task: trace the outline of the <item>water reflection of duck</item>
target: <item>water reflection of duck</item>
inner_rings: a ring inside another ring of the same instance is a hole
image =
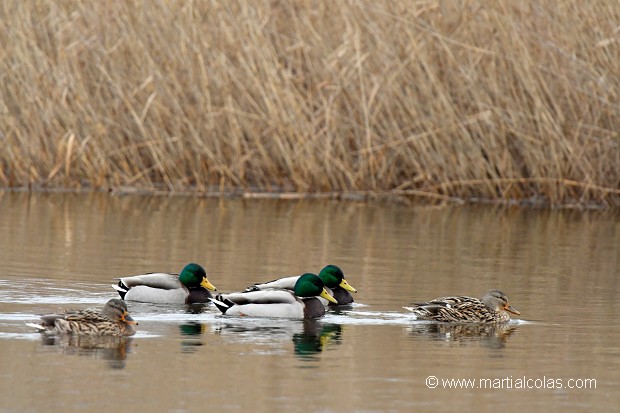
[[[337,303],[330,302],[322,297],[320,300],[325,306],[330,305],[347,305],[353,303],[354,300],[350,292],[357,292],[357,290],[349,284],[345,278],[343,271],[338,267],[334,265],[326,265],[318,275],[323,282],[327,292],[336,299]],[[300,276],[293,276],[289,277],[285,277],[264,283],[255,284],[247,288],[246,291],[254,291],[270,289],[280,289],[293,290],[296,283]]]
[[[201,335],[205,332],[206,328],[204,324],[196,322],[188,322],[190,323],[181,324],[179,327],[180,334],[183,336],[197,336]]]
[[[198,264],[190,263],[184,267],[180,274],[160,273],[153,273],[119,278],[118,285],[112,286],[124,300],[136,301],[153,303],[180,304],[207,303],[212,296],[210,292],[218,290],[208,280],[204,268]]]
[[[304,359],[309,358],[318,353],[322,352],[324,348],[330,344],[340,344],[342,335],[342,326],[338,324],[329,324],[319,323],[314,320],[304,320],[304,329],[302,333],[297,333],[293,334],[294,352],[299,357]]]
[[[41,320],[40,324],[28,324],[46,334],[65,334],[111,336],[129,336],[135,334],[136,330],[135,325],[137,324],[131,317],[128,312],[126,303],[118,299],[111,299],[104,305],[103,310],[93,309],[88,309],[76,311],[72,310],[59,314],[49,314],[41,316]]]
[[[287,339],[299,329],[298,321],[293,321],[283,324],[280,319],[271,323],[269,319],[265,319],[266,323],[254,323],[250,324],[240,321],[233,321],[229,319],[224,323],[219,323],[213,327],[213,332],[221,336],[225,336],[236,342],[251,342],[278,341],[281,339]]]
[[[507,296],[503,292],[494,289],[485,294],[481,299],[463,296],[453,297],[442,297],[427,302],[414,304],[410,307],[403,307],[406,309],[413,312],[419,319],[424,320],[448,322],[482,322],[486,323],[501,322],[505,322],[510,319],[508,312],[519,315],[520,313],[509,304]]]
[[[464,343],[480,342],[484,343],[493,348],[503,348],[511,335],[516,332],[518,326],[508,323],[451,323],[436,322],[432,323],[415,323],[408,327],[412,335],[417,336],[423,335],[429,337],[434,340]]]
[[[181,347],[183,352],[190,353],[196,351],[198,347],[202,347],[204,344],[201,336],[205,333],[206,327],[204,324],[196,322],[189,322],[179,326],[179,330],[180,334],[183,338],[181,342]]]
[[[341,343],[342,331],[342,326],[338,324],[327,324],[314,319],[310,319],[299,321],[292,321],[285,323],[278,321],[262,320],[258,323],[249,324],[245,322],[235,321],[231,320],[216,326],[214,332],[219,335],[225,336],[230,340],[241,343],[247,342],[256,343],[273,343],[291,340],[294,344],[293,353],[303,359],[313,359],[315,355],[321,352],[328,346]]]
[[[125,367],[125,363],[130,349],[133,338],[128,337],[108,336],[100,336],[68,335],[52,336],[44,335],[42,343],[45,346],[61,348],[64,353],[69,355],[88,356],[100,359],[107,360],[110,367],[116,369]]]
[[[332,302],[337,302],[327,292],[321,279],[315,274],[308,273],[299,277],[295,284],[293,292],[287,289],[271,289],[223,294],[217,295],[216,299],[212,300],[219,310],[225,315],[259,317],[284,318],[304,319],[322,317],[325,313],[325,309],[316,296],[322,297]]]

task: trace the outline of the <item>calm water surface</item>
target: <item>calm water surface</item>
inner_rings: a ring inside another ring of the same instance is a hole
[[[130,196],[0,193],[0,412],[113,410],[190,412],[195,411],[395,411],[540,411],[551,408],[569,411],[615,411],[620,401],[620,220],[617,214],[597,211],[555,211],[482,207],[428,208],[403,205],[321,201],[225,200]],[[98,340],[70,337],[43,339],[24,323],[36,321],[37,314],[71,308],[101,306],[116,294],[110,286],[114,277],[156,271],[177,272],[190,261],[201,263],[220,292],[238,290],[257,281],[318,270],[327,263],[338,264],[358,291],[355,306],[312,322],[224,318],[211,306],[184,307],[130,304],[131,314],[140,322],[138,335],[130,339]],[[522,315],[502,327],[448,326],[416,321],[401,306],[447,294],[479,295],[491,288],[502,288]],[[474,388],[447,388],[447,379],[472,379]],[[437,377],[436,388],[427,387],[428,376]],[[591,388],[569,389],[569,385]]]

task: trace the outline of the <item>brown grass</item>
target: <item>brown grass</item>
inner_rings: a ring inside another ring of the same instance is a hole
[[[6,187],[47,187],[205,192],[217,191],[390,194],[464,200],[524,200],[558,204],[620,205],[620,3],[607,1],[344,1],[17,1],[0,1],[0,185]]]

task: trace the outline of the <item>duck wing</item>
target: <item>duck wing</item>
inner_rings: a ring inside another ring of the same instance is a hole
[[[218,309],[224,314],[236,316],[289,318],[303,319],[305,315],[304,311],[305,305],[303,301],[288,290],[265,290],[263,291],[250,291],[227,294],[219,294],[215,299],[211,299]]]
[[[168,290],[183,288],[182,284],[178,278],[178,274],[160,273],[150,273],[146,274],[119,278],[119,287],[124,287],[128,289],[139,286],[143,286],[157,289]]]
[[[470,297],[462,296],[451,296],[447,297],[442,297],[431,300],[426,302],[418,303],[414,303],[411,308],[416,309],[423,309],[430,312],[434,314],[440,309],[446,308],[450,308],[464,304],[473,301],[479,301],[478,299]]]
[[[255,284],[246,288],[246,291],[256,291],[272,289],[281,289],[293,291],[296,283],[300,276],[291,276],[274,280],[264,283]]]
[[[479,322],[492,321],[494,314],[479,299],[465,296],[455,296],[453,297],[442,297],[423,303],[417,303],[410,307],[404,307],[413,312],[420,318],[430,320],[450,322]]]
[[[290,304],[298,302],[297,297],[291,292],[287,290],[283,290],[269,289],[271,290],[248,291],[225,294],[218,294],[216,299],[227,304],[232,305],[263,304]]]
[[[67,321],[71,321],[89,323],[108,323],[113,322],[108,317],[104,315],[97,309],[84,309],[86,310],[68,312],[61,318]]]

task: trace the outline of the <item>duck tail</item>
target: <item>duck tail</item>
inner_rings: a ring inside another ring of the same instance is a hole
[[[31,323],[26,323],[27,326],[34,328],[39,331],[44,331],[46,330],[45,327],[39,324]]]
[[[209,298],[209,300],[223,313],[221,314],[225,314],[226,312],[231,306],[226,303],[215,298]],[[218,297],[219,299],[219,294]]]
[[[119,283],[116,285],[113,284],[112,287],[114,289],[118,292],[122,300],[123,299],[124,299],[126,294],[129,290],[129,288],[123,284],[122,280],[119,280]]]

